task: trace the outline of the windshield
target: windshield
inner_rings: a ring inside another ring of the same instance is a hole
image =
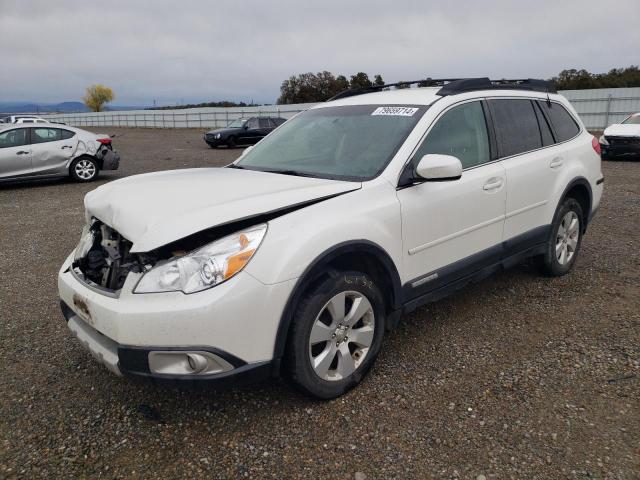
[[[243,127],[247,120],[245,119],[236,119],[228,125],[228,128],[239,128]]]
[[[361,181],[373,178],[382,172],[426,110],[426,106],[400,106],[353,105],[349,106],[319,108],[306,111],[285,123],[259,143],[237,163],[235,167],[326,178]]]
[[[640,124],[640,114],[636,114],[632,115],[622,122],[624,124]]]

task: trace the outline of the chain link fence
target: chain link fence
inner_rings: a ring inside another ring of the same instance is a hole
[[[50,114],[41,116],[53,122],[61,122],[72,126],[83,127],[87,126],[96,127],[102,126],[123,127],[158,128],[214,128],[225,127],[233,121],[240,118],[255,117],[280,117],[288,119],[296,114],[309,108],[315,104],[297,104],[269,107],[259,107],[203,108],[176,110],[145,110],[90,113]]]

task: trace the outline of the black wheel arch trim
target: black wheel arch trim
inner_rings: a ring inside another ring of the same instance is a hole
[[[564,190],[561,196],[558,204],[554,213],[554,219],[555,217],[555,213],[559,209],[563,202],[567,197],[570,190],[577,186],[582,186],[586,188],[588,195],[588,211],[583,212],[584,218],[583,232],[585,231],[588,223],[592,217],[591,213],[593,208],[593,194],[591,185],[588,180],[584,177],[580,176],[573,179],[567,186]]]
[[[389,307],[394,311],[400,310],[403,302],[403,293],[399,273],[392,259],[384,249],[375,243],[365,239],[342,242],[326,250],[310,263],[299,278],[288,299],[280,319],[275,342],[273,359],[278,363],[283,357],[290,325],[293,320],[293,314],[298,302],[308,287],[319,275],[321,266],[329,264],[333,260],[345,254],[354,253],[365,253],[372,254],[378,258],[389,276],[392,286],[392,303]]]

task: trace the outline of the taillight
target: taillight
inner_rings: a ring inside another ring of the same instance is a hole
[[[599,155],[601,155],[601,146],[597,138],[594,136],[592,139],[592,146],[595,152]]]
[[[112,141],[110,138],[101,138],[96,140],[103,145],[110,145]]]

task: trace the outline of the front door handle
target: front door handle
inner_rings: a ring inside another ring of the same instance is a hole
[[[563,158],[561,157],[554,157],[551,161],[549,165],[550,168],[555,169],[562,167],[563,163]]]
[[[65,145],[60,148],[63,149],[69,148],[69,149],[73,148],[73,147],[69,145]]]
[[[492,191],[498,189],[503,185],[503,181],[501,178],[495,177],[490,179],[484,184],[483,189],[483,190],[488,191]]]
[[[19,151],[15,153],[18,155],[22,155],[31,153],[28,151]]]

